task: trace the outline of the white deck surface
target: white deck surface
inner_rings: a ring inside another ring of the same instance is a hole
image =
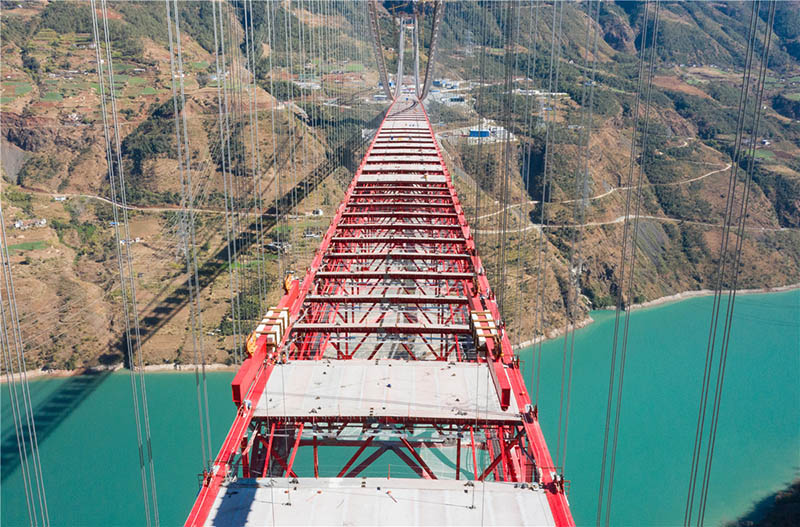
[[[255,417],[275,416],[327,418],[340,416],[355,417],[408,417],[428,419],[442,419],[494,421],[520,421],[519,411],[513,397],[508,410],[502,411],[486,365],[473,363],[448,363],[439,361],[367,360],[344,360],[294,361],[284,365],[276,365],[268,380],[266,393],[262,395],[256,406]]]
[[[299,478],[298,483],[293,484],[285,478],[239,480],[220,489],[206,524],[220,527],[290,525],[324,526],[362,525],[367,526],[421,525],[440,526],[490,525],[519,526],[550,526],[555,525],[544,491],[531,488],[514,488],[514,484],[489,482],[466,486],[466,481],[446,480],[364,478]]]

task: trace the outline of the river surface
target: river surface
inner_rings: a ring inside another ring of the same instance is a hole
[[[611,521],[616,525],[677,525],[682,523],[712,299],[706,296],[632,313]],[[706,520],[709,525],[720,525],[747,512],[753,505],[800,475],[800,290],[791,292],[741,296],[737,300]],[[127,371],[108,374],[31,381],[51,522],[55,525],[143,525],[135,423],[131,409],[131,382]],[[613,312],[594,313],[596,322],[576,333],[566,464],[572,510],[578,525],[592,524],[595,518],[614,318]],[[200,460],[194,375],[185,373],[152,373],[146,375],[161,524],[174,526],[182,523],[195,497]],[[2,468],[0,525],[24,525],[28,522],[6,385],[2,388]],[[563,339],[544,343],[539,403],[542,423],[552,455],[559,446],[558,427]],[[234,415],[229,386],[232,372],[209,373],[213,448],[220,446]],[[526,378],[531,379],[531,351],[522,350]]]

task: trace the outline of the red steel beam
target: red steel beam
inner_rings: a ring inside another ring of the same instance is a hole
[[[468,325],[439,325],[433,324],[429,325],[421,324],[400,323],[393,325],[384,325],[371,323],[357,324],[337,323],[295,323],[291,329],[296,332],[343,333],[374,333],[397,334],[431,334],[467,335],[472,333]]]
[[[374,439],[375,436],[370,436],[365,442],[350,459],[341,470],[337,476],[338,477],[343,477],[344,475],[350,467],[358,458]]]
[[[411,295],[357,295],[306,295],[306,302],[327,303],[365,303],[398,304],[467,304],[467,300],[462,296],[457,296],[453,295],[447,296]]]
[[[463,238],[458,238],[415,236],[365,236],[361,237],[355,236],[336,236],[331,241],[335,243],[356,243],[360,244],[375,243],[390,243],[394,244],[401,243],[432,244],[463,244],[466,240]]]
[[[342,260],[349,259],[380,260],[388,259],[399,260],[432,260],[436,261],[451,260],[469,260],[470,256],[459,253],[432,253],[393,251],[379,251],[370,253],[330,253],[326,255],[326,259],[338,259]]]
[[[382,271],[356,271],[352,272],[342,271],[319,271],[317,276],[328,278],[343,278],[356,280],[363,279],[373,279],[377,278],[390,279],[439,280],[471,280],[475,274],[466,272],[406,271]],[[467,303],[467,299],[461,297],[464,303]]]
[[[314,474],[318,476],[317,446],[350,443],[346,440],[316,438],[316,426],[338,424],[367,427],[376,421],[385,426],[442,426],[469,427],[474,467],[478,448],[491,448],[491,442],[477,444],[472,426],[490,426],[499,431],[500,451],[484,474],[473,474],[479,480],[502,464],[503,479],[516,482],[526,477],[523,468],[528,462],[517,443],[523,439],[539,470],[534,476],[544,489],[556,526],[574,526],[566,496],[549,468],[554,466],[535,413],[527,411],[531,403],[495,301],[465,215],[424,108],[418,104],[409,109],[394,110],[395,102],[371,143],[302,281],[294,281],[278,307],[289,311],[289,326],[277,346],[267,346],[265,334],[256,339],[253,356],[244,361],[231,386],[238,413],[211,471],[206,477],[186,525],[204,524],[223,480],[238,468],[234,462],[253,417],[254,407],[264,390],[281,350],[288,351],[293,360],[319,359],[325,346],[334,346],[341,359],[351,358],[363,345],[365,356],[374,357],[384,342],[367,342],[368,335],[397,334],[418,337],[398,341],[412,359],[424,358],[419,353],[432,353],[437,360],[471,360],[487,364],[501,407],[508,407],[513,400],[524,416],[510,416],[509,422],[495,423],[453,418],[448,422],[424,423],[414,416],[384,418],[299,416],[278,418],[270,425],[267,464],[273,456],[289,475],[299,448],[313,444],[315,457]],[[402,454],[405,462],[418,468],[424,477],[433,475],[418,453],[424,444],[401,437],[397,447],[384,442],[369,457],[351,469],[375,436],[368,437],[338,475],[354,478],[389,449]],[[467,305],[471,311],[488,311],[499,325],[497,339],[488,339],[484,347],[475,351],[470,326],[453,322],[464,320]],[[295,422],[298,432],[287,464],[270,449],[277,423]],[[301,440],[303,422],[315,426],[314,439]],[[421,127],[397,126],[394,120],[416,120]],[[515,439],[506,439],[503,428],[520,431]],[[458,441],[456,471],[460,466],[460,445]],[[411,280],[410,286],[386,281]],[[418,236],[419,231],[441,236]],[[434,310],[425,306],[432,303],[441,305]],[[430,345],[441,339],[438,351]],[[380,269],[395,264],[399,270]],[[401,223],[400,219],[412,219],[415,223]],[[401,443],[413,458],[399,449]],[[261,434],[263,423],[255,429]]]
[[[394,231],[403,230],[407,231],[414,230],[459,230],[462,228],[458,225],[448,224],[426,224],[404,223],[365,224],[351,223],[339,224],[339,230],[361,230],[370,231],[379,230]]]

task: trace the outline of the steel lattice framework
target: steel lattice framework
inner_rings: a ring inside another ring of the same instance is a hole
[[[200,492],[186,525],[346,524],[573,524],[561,477],[556,472],[504,328],[463,210],[422,105],[408,98],[394,101],[346,193],[304,279],[291,281],[278,305],[269,311],[247,343],[251,353],[231,383],[237,415],[211,470],[203,475]],[[390,452],[419,477],[374,476],[378,459]],[[301,448],[313,455],[313,474],[301,471],[296,462]],[[326,454],[334,447],[350,447],[346,458]],[[291,509],[292,495],[302,508]]]

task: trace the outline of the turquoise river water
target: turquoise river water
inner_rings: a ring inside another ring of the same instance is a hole
[[[680,525],[682,519],[712,299],[705,297],[633,312],[630,333],[612,517],[614,525]],[[791,292],[741,296],[737,299],[706,523],[719,526],[747,512],[753,505],[800,475],[800,290]],[[37,380],[31,383],[51,521],[55,525],[143,525],[140,484],[128,373]],[[594,313],[595,323],[577,332],[565,476],[571,481],[570,502],[578,525],[592,524],[595,518],[607,390],[610,346],[614,322],[613,312]],[[154,373],[146,375],[161,521],[163,525],[181,525],[194,499],[200,462],[194,375],[183,373]],[[28,522],[7,393],[4,385],[2,407],[2,468],[0,525],[24,525]],[[556,450],[563,339],[544,343],[539,415],[552,453]],[[233,416],[229,385],[232,373],[214,372],[209,377],[213,445],[220,445]],[[526,375],[530,379],[530,350],[521,352]]]

